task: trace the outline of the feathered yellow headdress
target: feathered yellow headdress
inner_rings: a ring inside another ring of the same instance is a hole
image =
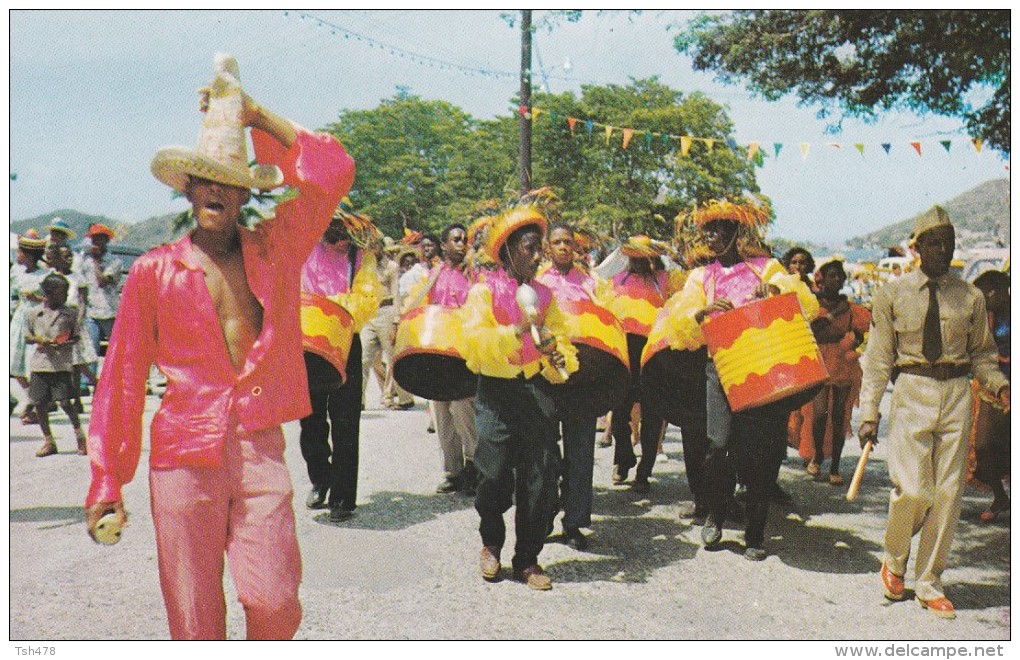
[[[749,227],[759,227],[768,223],[771,218],[771,210],[766,203],[757,204],[749,200],[743,200],[736,202],[724,199],[716,199],[708,202],[698,207],[689,214],[690,218],[697,226],[702,227],[714,220],[730,220]]]
[[[360,247],[366,249],[374,245],[377,241],[381,241],[382,237],[380,230],[376,227],[368,216],[360,214],[354,212],[349,199],[345,197],[341,200],[331,219],[342,221],[352,241]]]

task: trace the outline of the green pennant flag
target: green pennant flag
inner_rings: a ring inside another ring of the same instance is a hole
[[[774,143],[774,153],[775,157],[779,157],[778,156],[783,147],[783,143]]]
[[[951,140],[943,140],[939,142],[943,146],[947,153],[950,153],[951,145]]]
[[[645,133],[645,140],[646,148],[650,150],[651,150],[653,137],[651,132],[650,131]]]

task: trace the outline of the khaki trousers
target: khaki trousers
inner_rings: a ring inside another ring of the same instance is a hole
[[[388,406],[395,403],[401,405],[414,404],[413,396],[398,386],[392,377],[394,346],[390,339],[394,317],[397,311],[394,305],[380,306],[376,314],[361,328],[360,335],[363,349],[362,356],[362,405],[365,401],[365,390],[369,381],[372,368],[380,354],[387,373],[386,381],[382,389],[382,404]]]
[[[963,377],[945,381],[909,374],[900,374],[892,393],[888,446],[888,468],[893,487],[890,494],[889,517],[885,538],[886,562],[890,570],[897,575],[905,575],[913,535],[921,532],[915,564],[915,593],[920,599],[929,600],[944,596],[941,581],[960,514],[961,494],[965,476],[971,415],[971,394],[969,378]]]
[[[453,478],[459,476],[467,461],[473,462],[477,441],[475,421],[474,397],[453,401],[430,401],[434,411],[436,430],[443,456],[443,465],[446,477]]]

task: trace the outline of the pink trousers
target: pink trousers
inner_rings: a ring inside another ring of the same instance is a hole
[[[301,572],[301,560],[295,532],[292,484],[283,458],[284,438],[280,427],[245,435],[238,430],[227,437],[223,464],[216,468],[186,467],[150,470],[151,503],[156,536],[160,580],[172,639],[223,639],[226,635],[226,610],[223,583],[225,554],[245,614],[248,639],[291,639],[296,632],[302,616],[298,595]]]

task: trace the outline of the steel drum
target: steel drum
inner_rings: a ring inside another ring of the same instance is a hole
[[[563,315],[567,336],[578,351],[579,370],[571,375],[565,384],[554,387],[553,393],[559,406],[578,409],[595,416],[601,415],[619,405],[625,399],[630,383],[630,371],[626,336],[621,325],[613,313],[587,297],[573,300],[556,300]]]
[[[792,410],[811,400],[828,377],[816,342],[795,294],[788,293],[755,301],[709,319],[702,326],[708,348],[719,374],[721,383],[731,408],[735,412],[772,404]]]
[[[320,356],[328,362],[340,373],[341,383],[347,381],[346,368],[354,333],[353,320],[350,314],[339,304],[321,295],[302,291],[300,317],[303,349],[307,352]]]
[[[429,400],[440,401],[452,401],[474,396],[477,386],[477,376],[468,369],[459,347],[463,344],[459,309],[435,305],[422,305],[408,311],[401,317],[395,341],[393,375],[397,383],[408,392]]]
[[[683,421],[692,417],[703,418],[706,413],[706,393],[705,370],[708,350],[704,347],[694,351],[671,349],[668,327],[668,316],[671,305],[667,304],[659,312],[649,334],[649,338],[641,357],[642,403],[654,414],[662,417],[669,423],[683,428]]]

